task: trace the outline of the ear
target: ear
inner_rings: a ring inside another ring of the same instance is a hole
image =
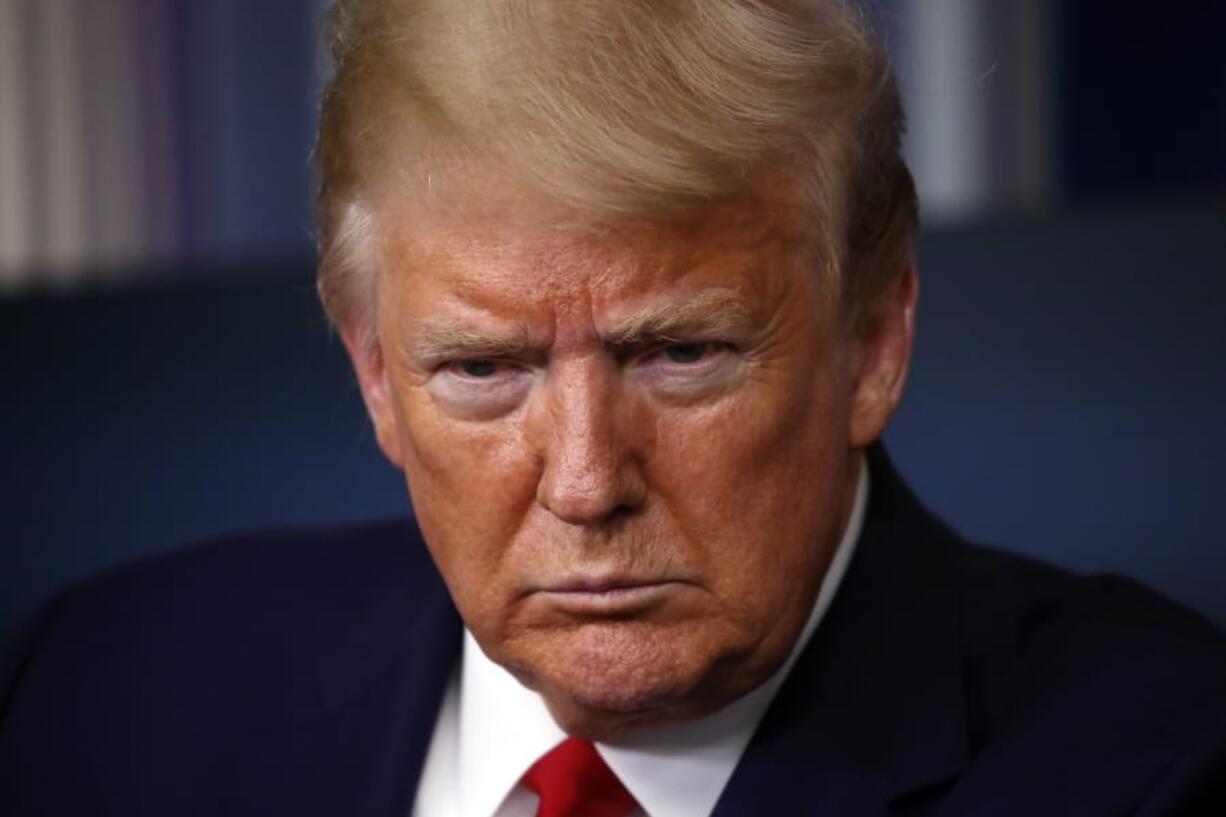
[[[365,405],[373,425],[377,441],[385,456],[398,468],[403,468],[403,462],[397,415],[390,391],[384,356],[377,334],[372,338],[356,327],[348,326],[341,329],[341,336],[354,368]]]
[[[855,448],[864,448],[880,436],[900,402],[909,366],[914,336],[915,314],[919,288],[917,270],[913,258],[896,282],[868,308],[854,329],[854,383],[849,422],[850,445]]]

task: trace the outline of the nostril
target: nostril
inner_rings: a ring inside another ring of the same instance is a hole
[[[638,506],[623,503],[616,506],[608,517],[611,519],[617,519],[631,516],[638,511]]]

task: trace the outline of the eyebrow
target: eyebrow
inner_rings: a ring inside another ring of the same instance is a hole
[[[650,342],[687,339],[698,333],[711,333],[739,338],[747,333],[752,325],[751,316],[742,299],[730,291],[708,291],[682,302],[667,303],[627,316],[601,332],[606,344],[615,347],[631,347]]]
[[[531,345],[526,330],[520,329],[501,334],[484,330],[478,330],[460,323],[443,322],[422,324],[415,327],[407,334],[404,348],[412,357],[420,360],[435,361],[458,357],[512,357],[524,353]]]
[[[696,334],[715,334],[741,340],[748,333],[751,325],[750,315],[742,300],[729,291],[703,292],[684,302],[666,303],[637,312],[617,321],[600,332],[603,344],[614,349],[626,349],[663,341],[690,339]],[[402,348],[415,360],[433,362],[460,357],[471,358],[522,357],[542,344],[534,344],[526,328],[521,327],[505,332],[477,329],[465,323],[444,321],[417,324],[407,334]]]

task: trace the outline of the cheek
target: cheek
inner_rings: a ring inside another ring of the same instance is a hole
[[[422,389],[403,391],[398,421],[405,455],[405,472],[417,520],[447,585],[467,596],[455,598],[463,613],[466,606],[486,603],[480,599],[496,592],[500,561],[535,500],[537,474],[533,459],[525,454],[520,431],[512,417],[496,423],[463,423],[441,416]]]
[[[850,455],[846,438],[846,406],[835,383],[816,373],[833,369],[822,364],[790,377],[752,384],[743,393],[703,413],[661,418],[661,444],[653,460],[653,485],[688,541],[695,544],[716,594],[743,616],[766,620],[798,604],[814,590],[839,534],[846,496],[846,470]]]

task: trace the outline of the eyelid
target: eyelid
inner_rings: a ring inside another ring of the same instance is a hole
[[[700,346],[709,347],[710,352],[735,351],[738,347],[733,343],[723,339],[697,337],[668,339],[655,343],[645,351],[644,356],[657,355],[665,352],[670,348],[680,346]]]
[[[712,374],[717,370],[725,368],[732,360],[732,356],[736,351],[736,347],[730,343],[719,341],[680,341],[656,346],[638,358],[639,365],[647,371],[658,370],[665,376],[672,376],[697,378]],[[666,354],[669,347],[681,345],[703,345],[709,347],[698,360],[688,363],[681,363],[671,360]]]
[[[464,357],[457,357],[442,361],[435,366],[435,370],[441,372],[449,372],[473,382],[488,381],[497,377],[497,373],[486,377],[474,377],[464,372],[463,368],[466,364],[477,363],[491,363],[498,367],[500,372],[510,369],[524,369],[522,363],[497,356],[479,355]]]
[[[671,346],[705,344],[734,350],[740,348],[739,343],[730,340],[725,336],[719,336],[708,333],[695,332],[691,334],[661,335],[617,343],[610,346],[613,354],[619,361],[641,360],[660,353]]]

